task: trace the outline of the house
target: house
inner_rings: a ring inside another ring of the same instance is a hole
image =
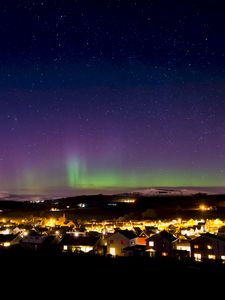
[[[217,259],[222,260],[225,262],[225,238],[220,236],[209,233],[206,233],[192,240],[191,241],[191,257],[195,259],[196,261],[209,260],[213,260]]]
[[[125,254],[123,251],[124,248],[136,245],[136,239],[135,241],[136,236],[134,232],[133,231],[125,230],[118,230],[113,234],[106,238],[107,248],[107,253],[113,256],[124,256]]]
[[[148,236],[144,230],[140,232],[138,236],[141,237],[145,237],[145,238],[149,237],[149,234]]]
[[[100,243],[100,238],[95,236],[81,236],[69,235],[65,235],[60,243],[62,251],[65,252],[82,252],[86,253],[92,251],[97,251]]]
[[[147,237],[141,236],[136,236],[138,237],[131,238],[130,241],[130,246],[127,247],[123,249],[124,256],[144,256],[146,252],[146,241]]]
[[[131,246],[140,245],[146,246],[146,241],[147,237],[139,236],[135,237],[130,239],[130,244]]]
[[[203,233],[205,233],[205,224],[203,222],[199,222],[198,225],[195,225],[184,228],[181,229],[181,233],[182,235],[191,236],[197,236]]]
[[[145,233],[148,237],[157,233],[158,233],[158,228],[154,226],[145,226],[144,233],[145,231]]]
[[[220,226],[222,227],[219,227],[218,231],[218,235],[221,236],[225,237],[225,226]]]
[[[151,256],[173,256],[173,243],[177,238],[175,237],[167,231],[163,230],[163,231],[149,237],[146,241],[146,251],[150,253],[148,254]]]
[[[136,235],[140,236],[140,234],[143,234],[143,230],[139,227],[138,226],[134,226],[133,229]]]
[[[137,245],[129,246],[123,249],[123,252],[124,256],[134,256],[136,257],[145,256],[146,252],[146,245],[141,245],[135,244]]]
[[[174,256],[180,259],[183,258],[190,257],[191,255],[191,246],[190,239],[184,236],[180,236],[179,238],[173,241]]]
[[[24,236],[20,244],[21,248],[33,250],[39,250],[44,244],[45,239],[46,241],[47,235],[42,235],[34,231],[31,231],[29,235]]]
[[[0,247],[9,247],[13,245],[18,244],[22,238],[21,236],[17,234],[18,235],[12,234],[0,234]]]

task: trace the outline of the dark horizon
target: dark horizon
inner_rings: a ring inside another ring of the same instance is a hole
[[[184,195],[189,195],[201,193],[211,195],[225,195],[225,187],[184,187],[186,186],[180,187],[160,187],[139,187],[127,189],[123,188],[107,189],[93,189],[85,190],[81,189],[76,191],[72,190],[68,191],[54,192],[52,191],[44,194],[40,194],[30,193],[30,191],[22,191],[19,193],[0,192],[0,200],[19,201],[31,201],[52,200],[56,199],[74,197],[81,196],[104,195],[112,195],[121,194],[132,193],[136,192],[145,194],[148,196],[154,196],[154,190],[169,190],[180,191]]]

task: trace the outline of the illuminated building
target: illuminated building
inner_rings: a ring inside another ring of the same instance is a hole
[[[88,252],[97,250],[100,243],[100,238],[95,236],[80,236],[70,235],[65,235],[60,243],[61,248],[63,252],[82,252],[86,253]]]
[[[25,249],[36,250],[40,250],[38,249],[42,248],[48,244],[52,243],[54,238],[55,237],[44,235],[39,234],[34,231],[33,231],[29,234],[24,236],[21,242],[21,247]]]
[[[197,261],[208,260],[215,259],[224,260],[225,256],[225,238],[213,234],[207,233],[206,233],[192,240],[191,241],[191,256]]]
[[[191,255],[191,248],[190,239],[189,239],[184,236],[181,237],[173,242],[174,253],[174,257],[175,256],[181,259],[181,258],[190,257]]]
[[[125,254],[122,249],[132,246],[132,242],[135,243],[136,234],[132,231],[126,230],[120,230],[118,231],[106,238],[107,246],[107,253],[113,256],[124,256]]]
[[[18,244],[22,238],[18,235],[10,234],[1,234],[0,237],[0,246],[3,247],[10,247],[12,245]]]
[[[157,234],[153,235],[146,240],[146,246],[147,250],[145,251],[149,252],[149,255],[152,256],[172,256],[173,254],[173,243],[177,238],[175,237],[171,234],[164,230]]]

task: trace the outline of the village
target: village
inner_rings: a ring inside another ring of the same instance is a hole
[[[170,257],[179,260],[189,259],[195,261],[215,261],[225,263],[225,220],[217,219],[186,219],[179,218],[172,220],[147,220],[137,221],[133,220],[121,222],[120,220],[108,220],[103,221],[89,220],[68,220],[64,214],[57,218],[46,218],[34,217],[25,219],[19,218],[4,218],[0,219],[0,251],[9,251],[12,249],[37,252],[52,252],[86,254],[114,257]]]

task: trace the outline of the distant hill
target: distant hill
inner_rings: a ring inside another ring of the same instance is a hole
[[[16,216],[47,216],[56,217],[65,214],[68,219],[72,219],[77,218],[102,220],[116,218],[124,216],[128,219],[141,219],[144,212],[151,210],[151,214],[157,218],[171,218],[183,216],[189,218],[199,217],[200,218],[220,217],[224,216],[225,210],[225,195],[221,194],[218,195],[191,190],[181,189],[153,188],[155,189],[146,189],[138,190],[127,193],[123,193],[111,195],[98,194],[96,195],[87,195],[61,198],[57,199],[41,200],[33,199],[29,201],[22,201],[0,200],[0,204],[1,216],[11,217]],[[207,212],[203,212],[199,209],[202,204],[212,208]]]
[[[201,194],[207,195],[212,193],[202,191],[187,189],[182,189],[164,188],[147,188],[145,189],[138,190],[125,194],[144,196],[191,196]]]

